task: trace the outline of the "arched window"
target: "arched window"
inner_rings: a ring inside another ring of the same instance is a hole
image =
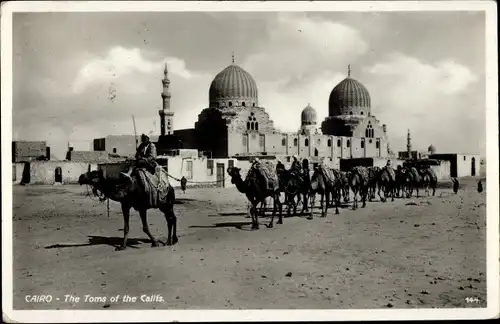
[[[247,130],[250,130],[250,122],[247,122]]]
[[[321,139],[318,138],[317,141],[317,145],[320,145],[321,143]]]
[[[246,106],[245,102],[242,102],[242,106],[245,107]]]
[[[314,155],[315,156],[317,157],[319,154],[318,150],[319,149],[315,148]]]
[[[286,146],[286,138],[282,138],[282,146]]]
[[[360,114],[363,115],[364,115],[364,112],[362,110]]]
[[[347,146],[349,149],[350,145],[350,140],[347,140],[346,144],[346,148]]]
[[[378,141],[376,141],[376,148],[379,149],[380,147],[380,142]]]
[[[361,141],[361,148],[364,148],[364,143],[365,145],[364,141]]]
[[[353,112],[351,111],[350,110],[349,115],[353,115]]]
[[[369,138],[373,138],[374,136],[374,130],[372,124],[371,126],[371,122],[369,122],[365,131],[365,137]]]
[[[253,103],[252,106],[255,107],[255,103]]]
[[[341,141],[339,138],[337,141],[337,147],[341,147]]]
[[[250,122],[252,123],[250,124],[251,126],[250,125],[251,130],[254,130],[254,122]]]
[[[294,138],[294,146],[298,146],[298,139],[296,138]]]
[[[117,149],[115,148],[113,148],[113,153],[117,154],[115,153],[117,153]]]
[[[228,104],[230,108],[232,106],[232,102],[230,102]]]
[[[255,130],[258,130],[258,122],[255,122]]]
[[[332,146],[332,142],[331,139],[328,139],[327,142],[328,147],[331,147]]]
[[[309,145],[309,140],[306,138],[304,143],[306,147],[307,146]]]

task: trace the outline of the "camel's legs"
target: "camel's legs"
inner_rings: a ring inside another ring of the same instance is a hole
[[[310,209],[310,215],[306,218],[309,219],[313,219],[313,211],[315,200],[316,193],[315,192],[311,192],[310,195],[311,208]]]
[[[129,206],[125,204],[121,204],[122,211],[124,220],[124,236],[122,245],[116,248],[117,251],[126,249],[127,245],[127,241],[129,232],[129,226],[130,210],[130,206]]]
[[[173,205],[159,209],[164,213],[164,214],[167,224],[168,231],[166,245],[173,245],[177,243],[178,242],[178,238],[176,234],[176,231],[177,219],[173,210]]]
[[[279,210],[279,218],[277,223],[279,224],[283,224],[283,220],[282,209],[283,205],[279,199],[280,195],[279,190],[275,195],[277,202]]]
[[[326,217],[326,215],[329,203],[329,197],[330,193],[325,189],[326,193],[325,191],[323,195],[321,195],[321,203],[322,217]]]
[[[277,201],[276,193],[273,197],[273,214],[272,212],[270,223],[266,226],[269,228],[273,228],[273,223],[275,214],[276,214],[277,205]]]
[[[351,209],[356,210],[357,208],[357,191],[353,186],[352,190],[353,188],[353,208]]]
[[[148,235],[148,236],[152,242],[152,247],[156,247],[159,246],[158,242],[152,235],[149,229],[148,223],[147,220],[147,210],[145,209],[141,209],[139,212],[143,228],[142,226],[142,228],[144,233]]]

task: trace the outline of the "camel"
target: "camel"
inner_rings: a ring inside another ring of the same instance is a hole
[[[116,248],[116,252],[126,249],[129,230],[130,209],[133,208],[139,212],[144,232],[149,237],[152,242],[152,247],[158,247],[160,242],[163,245],[173,245],[178,242],[178,238],[176,234],[177,218],[174,212],[173,207],[175,199],[175,193],[173,188],[169,185],[165,189],[163,198],[158,201],[157,205],[151,205],[149,201],[149,195],[137,172],[147,172],[141,169],[137,169],[132,174],[130,179],[105,179],[102,170],[94,171],[89,171],[79,176],[79,181],[80,185],[87,184],[91,186],[94,192],[98,190],[106,197],[120,203],[124,220],[124,236],[122,245]],[[147,218],[147,210],[152,208],[161,210],[164,215],[167,223],[168,230],[168,234],[166,243],[155,239],[149,229]]]
[[[430,191],[429,188],[433,189],[432,196],[436,195],[435,194],[437,183],[437,177],[435,173],[431,168],[427,167],[425,168],[420,170],[421,181],[425,191],[425,193],[428,197],[430,195]]]
[[[291,170],[287,170],[283,169],[278,172],[278,176],[280,180],[280,191],[284,192],[286,196],[286,200],[288,207],[288,216],[290,216],[293,207],[294,214],[297,214],[297,208],[298,204],[302,201],[302,206],[301,215],[308,211],[308,193],[310,185],[310,180],[308,174],[303,174],[301,175]],[[297,196],[297,201],[294,200]]]
[[[372,166],[367,168],[369,178],[368,183],[368,197],[369,201],[372,201],[375,197],[377,186],[381,172],[381,171],[380,167],[376,166]],[[380,198],[380,186],[378,192]]]
[[[395,185],[394,189],[396,198],[397,197],[401,197],[401,191],[405,192],[404,185],[405,174],[405,169],[401,166],[399,164],[395,170],[396,180],[394,185]]]
[[[267,179],[260,174],[259,173],[256,166],[252,166],[248,172],[245,180],[243,180],[240,173],[241,169],[236,167],[228,167],[227,171],[231,179],[231,181],[241,193],[245,194],[251,204],[252,229],[259,229],[258,215],[257,210],[257,205],[260,204],[265,206],[265,199],[268,197],[272,197],[274,206],[270,222],[267,226],[268,228],[272,228],[277,208],[279,208],[279,219],[277,224],[283,224],[282,213],[282,205],[279,199],[280,195],[279,184],[272,182],[274,189],[269,189],[267,183]]]
[[[386,202],[388,196],[391,196],[391,201],[394,201],[394,199],[396,188],[396,175],[393,168],[386,166],[384,168],[380,169],[378,177],[378,194],[382,202]],[[384,197],[382,197],[381,192],[382,188],[384,193]]]
[[[359,192],[359,196],[363,203],[362,208],[366,207],[366,199],[368,192],[368,172],[366,167],[354,167],[350,173],[349,182],[349,186],[350,186],[354,196],[353,206],[353,210],[357,210],[358,206],[357,196]]]
[[[342,193],[344,200],[345,204],[349,202],[350,189],[349,184],[349,179],[350,173],[349,171],[345,172],[344,171],[340,171],[340,177],[342,188]]]
[[[339,214],[338,206],[340,205],[340,188],[341,183],[332,170],[322,165],[315,168],[311,181],[310,189],[311,207],[309,219],[313,219],[313,210],[315,199],[316,194],[320,194],[321,200],[320,204],[321,212],[322,217],[326,217],[327,211],[329,206],[330,194],[335,202],[335,214]],[[324,202],[326,196],[326,202]]]
[[[418,199],[419,195],[419,187],[421,184],[422,179],[419,173],[416,168],[417,167],[410,167],[409,169],[405,170],[405,174],[404,185],[406,190],[406,194],[407,198],[411,197],[413,193],[413,190],[416,190],[416,196]]]

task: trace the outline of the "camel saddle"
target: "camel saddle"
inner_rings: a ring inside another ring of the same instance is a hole
[[[335,184],[338,177],[334,170],[325,166],[321,165],[319,168],[326,180],[329,184]]]
[[[357,173],[361,178],[361,179],[365,185],[366,184],[368,183],[370,178],[369,177],[368,169],[366,167],[360,166],[355,166],[357,167],[353,167],[352,171],[353,173]]]
[[[256,173],[263,177],[265,180],[266,186],[266,190],[271,190],[275,191],[279,189],[279,180],[276,172],[274,167],[271,163],[267,162],[258,162],[260,163],[255,163],[252,167],[252,169],[256,171]]]
[[[136,168],[135,171],[139,184],[144,190],[144,202],[148,208],[157,208],[161,205],[166,202],[167,195],[172,188],[169,183],[167,174],[165,170],[160,166],[156,166],[154,175],[145,168]]]
[[[389,176],[389,178],[391,182],[395,182],[396,180],[396,174],[393,168],[388,166],[384,166],[382,169],[382,172],[386,172]]]

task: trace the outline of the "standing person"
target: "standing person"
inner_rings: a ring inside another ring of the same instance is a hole
[[[143,133],[141,136],[141,143],[136,151],[135,158],[135,165],[132,165],[127,172],[121,172],[121,174],[131,179],[132,172],[137,168],[144,168],[150,172],[151,174],[155,174],[156,161],[155,161],[157,154],[155,145],[151,142],[149,137]]]

